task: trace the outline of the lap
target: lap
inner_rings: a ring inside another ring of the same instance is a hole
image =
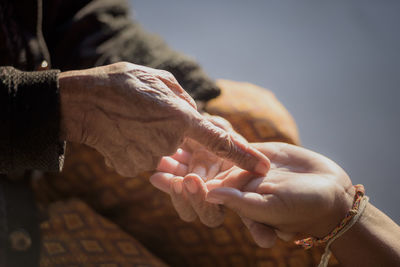
[[[40,261],[40,267],[55,266],[101,266],[105,267],[140,266],[167,266],[152,254],[130,235],[125,232],[119,227],[113,223],[99,215],[88,206],[80,200],[75,199],[73,200],[55,202],[48,207],[48,219],[42,222],[40,226],[42,239],[42,245]]]

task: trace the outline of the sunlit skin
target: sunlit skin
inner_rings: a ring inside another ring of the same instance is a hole
[[[345,215],[351,206],[354,192],[351,182],[346,173],[338,166],[328,159],[318,154],[302,148],[281,143],[251,144],[271,159],[271,168],[266,176],[261,176],[217,160],[220,167],[219,172],[209,177],[205,181],[191,171],[199,166],[204,166],[205,161],[200,159],[193,161],[196,151],[190,153],[182,149],[171,157],[163,158],[159,166],[160,171],[151,177],[151,182],[160,189],[170,194],[175,207],[181,218],[187,221],[192,221],[198,216],[203,223],[210,226],[217,226],[223,222],[223,211],[219,203],[236,211],[250,230],[255,241],[262,247],[269,247],[273,245],[277,235],[286,240],[291,238],[298,233],[320,237],[328,233]],[[211,163],[206,169],[216,168]],[[183,189],[174,191],[175,187]]]
[[[189,170],[196,169],[197,161],[204,167],[204,160],[193,161],[195,151],[190,152],[180,149],[171,157],[163,158],[159,167],[159,172],[150,178],[153,185],[170,194],[175,207],[180,217],[188,221],[194,221],[198,216],[205,225],[216,226],[223,222],[223,207],[228,207],[237,213],[248,228],[254,240],[259,246],[267,248],[274,245],[277,237],[287,241],[306,236],[323,237],[333,230],[346,215],[352,206],[355,190],[346,172],[331,160],[319,154],[303,148],[283,143],[259,143],[251,145],[271,159],[271,168],[267,175],[261,176],[234,166],[219,163],[220,171],[205,181]],[[343,266],[400,266],[400,229],[398,225],[371,204],[368,204],[363,215],[347,232],[332,243],[331,249]],[[181,193],[174,191],[176,184],[181,184]],[[206,165],[206,169],[212,165]]]
[[[150,180],[155,186],[166,193],[170,194],[172,202],[181,219],[188,222],[196,220],[198,218],[206,225],[212,227],[220,225],[224,219],[224,211],[222,206],[205,202],[205,198],[208,191],[206,181],[212,181],[216,175],[235,166],[231,161],[225,160],[208,151],[205,147],[198,143],[191,140],[186,140],[182,147],[171,157],[163,157],[158,166],[158,172],[153,175]],[[216,126],[223,129],[233,135],[239,140],[245,140],[240,136],[234,132],[230,123],[222,118],[214,116],[206,116]]]
[[[122,176],[134,176],[142,171],[155,169],[162,156],[172,155],[185,139],[194,140],[204,145],[206,149],[224,158],[228,158],[242,168],[265,174],[269,168],[269,161],[264,155],[253,148],[246,142],[238,139],[213,124],[198,112],[194,101],[179,84],[173,75],[166,71],[146,67],[125,62],[121,62],[105,66],[90,69],[64,72],[60,73],[59,78],[61,109],[61,139],[88,145],[99,151],[105,158],[106,164],[116,170]]]
[[[345,216],[352,204],[355,192],[348,175],[335,163],[319,154],[299,147],[281,143],[261,143],[252,145],[263,153],[271,158],[271,168],[266,176],[258,176],[238,168],[234,167],[230,173],[224,173],[216,177],[219,181],[212,185],[213,190],[207,196],[208,201],[222,203],[236,211],[241,217],[248,217],[269,226],[271,230],[277,230],[279,235],[285,239],[296,234],[318,237],[322,237],[329,233]]]

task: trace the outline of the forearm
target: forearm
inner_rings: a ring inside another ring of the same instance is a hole
[[[368,204],[364,213],[360,218],[358,222],[343,235],[339,238],[331,245],[331,249],[336,258],[345,266],[400,266],[400,227],[387,216],[371,204]]]

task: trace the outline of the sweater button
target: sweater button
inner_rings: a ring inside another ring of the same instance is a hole
[[[25,251],[31,247],[32,243],[31,237],[30,236],[28,232],[23,229],[19,229],[10,233],[9,237],[10,245],[13,250],[20,251]]]
[[[39,66],[37,68],[38,71],[48,70],[49,68],[48,62],[45,60],[43,60]]]

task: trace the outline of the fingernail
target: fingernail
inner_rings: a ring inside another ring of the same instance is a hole
[[[198,187],[196,183],[192,180],[189,179],[185,180],[184,179],[185,186],[188,191],[193,194],[194,194],[198,191]]]
[[[269,165],[268,165],[265,163],[261,161],[256,165],[255,169],[255,173],[256,172],[259,174],[263,175],[267,173],[269,169]]]
[[[176,181],[173,183],[173,187],[176,194],[181,194],[182,192],[182,185],[181,181]]]
[[[215,197],[213,196],[207,196],[206,201],[213,204],[224,204],[223,200]]]

